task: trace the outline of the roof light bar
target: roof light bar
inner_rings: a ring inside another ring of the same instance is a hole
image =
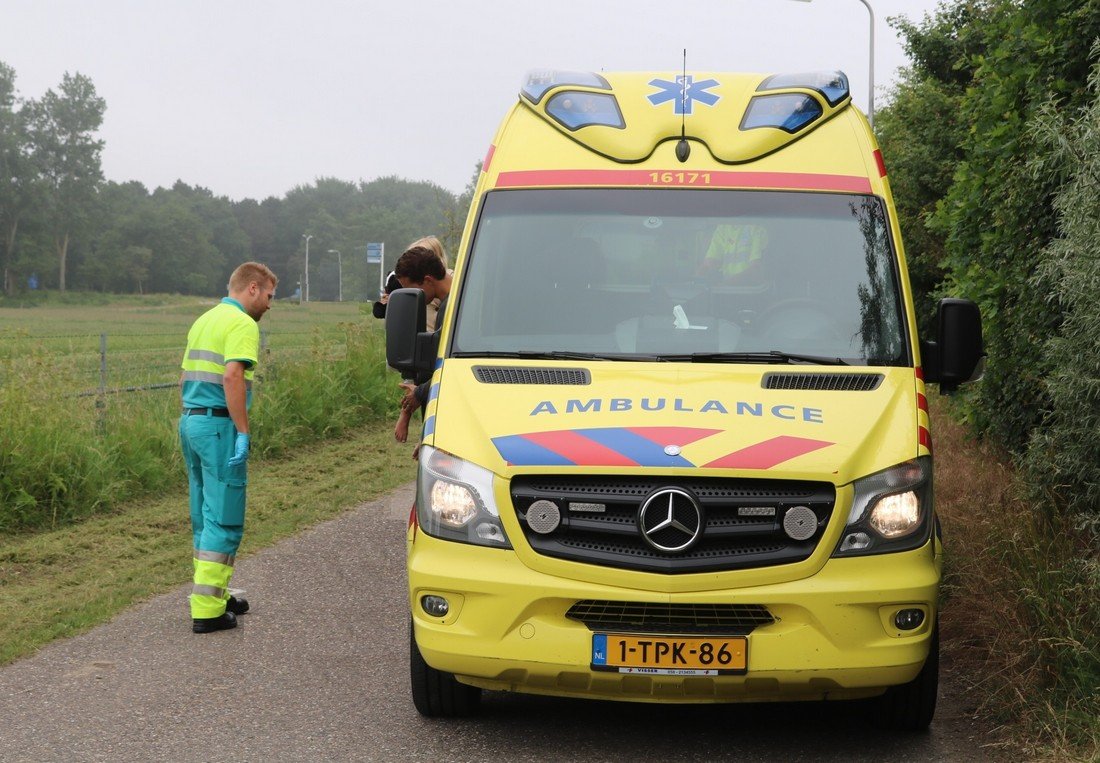
[[[823,115],[823,108],[812,96],[798,94],[777,94],[779,95],[757,96],[753,97],[746,110],[740,126],[741,131],[767,127],[776,128],[794,134]]]
[[[532,70],[528,74],[525,82],[521,89],[521,93],[533,103],[537,104],[549,90],[562,85],[567,85],[596,88],[606,90],[611,90],[610,84],[600,75],[590,72],[580,72],[545,70]]]
[[[764,92],[773,90],[793,88],[807,88],[819,91],[831,106],[835,106],[850,95],[850,90],[847,76],[841,70],[831,72],[816,72],[773,75],[764,80],[757,88],[757,92]]]
[[[572,132],[583,127],[597,125],[624,128],[625,122],[618,104],[613,95],[578,91],[563,91],[552,96],[545,107],[546,113]]]

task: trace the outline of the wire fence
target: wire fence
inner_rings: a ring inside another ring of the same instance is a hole
[[[173,389],[178,389],[183,351],[178,331],[135,334],[131,333],[65,334],[27,336],[5,336],[0,351],[0,385],[24,383],[26,377],[40,379],[42,374],[26,374],[31,365],[50,367],[55,371],[50,375],[52,390],[56,394],[79,397],[90,397]],[[346,336],[339,330],[331,329],[326,331],[282,332],[275,333],[261,330],[261,366],[307,359],[316,352],[321,339],[326,359],[339,358],[346,350]]]

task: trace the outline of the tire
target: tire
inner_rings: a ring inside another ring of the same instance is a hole
[[[410,675],[413,704],[418,712],[425,717],[440,718],[468,717],[476,713],[480,704],[481,689],[463,684],[457,681],[453,674],[434,669],[425,662],[416,644],[412,625],[410,622],[409,633]]]
[[[924,731],[930,724],[934,715],[938,691],[939,645],[938,621],[934,628],[929,654],[920,672],[911,682],[898,686],[891,687],[880,697],[874,700],[874,713],[871,719],[876,727],[898,731]]]

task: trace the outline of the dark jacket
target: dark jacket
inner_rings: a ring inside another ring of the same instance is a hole
[[[424,373],[427,378],[419,383],[414,391],[414,395],[421,408],[422,417],[425,414],[430,390],[432,371]],[[443,324],[446,310],[448,305],[449,296],[441,299],[436,322],[436,329],[434,333],[438,334]]]

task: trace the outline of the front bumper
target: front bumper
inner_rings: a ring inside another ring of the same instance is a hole
[[[476,547],[416,533],[408,558],[410,603],[417,645],[429,666],[455,674],[460,681],[483,688],[565,696],[636,701],[707,702],[843,699],[872,696],[916,677],[928,653],[937,606],[940,561],[929,546],[909,552],[847,559],[830,559],[816,575],[799,580],[769,585],[713,590],[715,575],[701,575],[710,590],[664,594],[547,575],[525,567],[512,551]],[[755,629],[748,637],[748,669],[745,675],[693,676],[647,675],[602,672],[590,669],[592,630],[564,615],[575,602],[588,599],[639,602],[766,605],[776,622]],[[922,608],[927,615],[921,627],[904,633],[892,625],[893,615],[899,608]],[[447,597],[451,610],[442,618],[427,615],[419,601],[427,594]],[[601,568],[590,567],[595,578]]]

